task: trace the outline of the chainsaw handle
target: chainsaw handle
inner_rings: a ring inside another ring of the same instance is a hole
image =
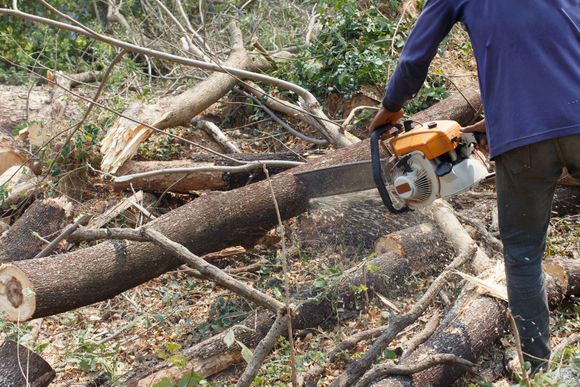
[[[384,204],[391,213],[398,213],[405,212],[409,208],[405,207],[402,209],[396,209],[393,205],[391,198],[387,190],[385,182],[382,173],[380,149],[379,142],[382,135],[392,129],[395,126],[388,124],[376,128],[371,134],[370,142],[372,167],[373,177],[377,188]]]

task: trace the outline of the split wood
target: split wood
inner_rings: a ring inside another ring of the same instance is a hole
[[[456,257],[434,281],[425,293],[413,307],[406,314],[399,316],[392,316],[387,328],[363,356],[361,359],[354,362],[349,365],[344,373],[339,376],[331,385],[335,387],[340,386],[352,386],[371,367],[374,362],[399,332],[417,320],[430,304],[439,292],[445,285],[448,278],[452,275],[454,271],[473,258],[477,250],[477,246],[472,244],[465,252]]]

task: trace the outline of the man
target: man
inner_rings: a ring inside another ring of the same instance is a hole
[[[407,41],[386,92],[383,105],[371,125],[371,131],[387,123],[394,123],[402,117],[404,103],[415,96],[423,83],[440,43],[457,21],[463,23],[469,33],[478,67],[479,82],[486,115],[486,122],[463,130],[468,131],[486,131],[490,157],[496,162],[499,223],[504,248],[509,304],[515,317],[525,356],[535,370],[545,365],[550,356],[549,339],[549,315],[542,263],[555,186],[564,167],[580,181],[580,0],[429,0]]]

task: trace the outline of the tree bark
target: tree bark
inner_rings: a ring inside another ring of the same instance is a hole
[[[18,123],[28,119],[35,119],[37,112],[46,104],[50,103],[50,93],[46,88],[36,86],[32,88],[22,86],[0,85],[0,100],[3,102],[0,105],[0,131],[6,134],[12,134],[11,132]]]
[[[136,190],[140,189],[149,192],[161,192],[190,193],[194,191],[209,190],[229,190],[244,186],[251,182],[262,180],[266,177],[261,169],[251,173],[247,172],[230,173],[216,170],[217,171],[198,172],[187,174],[165,174],[139,178],[125,182],[113,182],[114,190],[123,190],[132,187]],[[126,161],[116,174],[122,176],[166,169],[239,165],[228,160],[211,157],[200,157],[193,160],[165,161]],[[265,160],[276,160],[301,161],[300,156],[290,153],[274,153],[270,154],[240,154],[230,155],[235,159],[244,161]],[[270,170],[270,174],[276,174],[282,172],[284,168],[274,168]]]
[[[508,327],[506,303],[487,296],[474,297],[470,292],[463,292],[461,297],[457,300],[454,307],[448,312],[441,325],[432,337],[401,362],[402,365],[415,363],[425,356],[438,353],[450,353],[470,361],[475,362],[479,356],[490,348],[496,340],[506,332]],[[547,262],[547,273],[556,273],[548,279],[549,289],[548,296],[552,307],[559,305],[565,298],[580,294],[580,264],[577,260],[567,259],[559,259]],[[449,365],[440,365],[409,376],[389,377],[374,385],[385,387],[420,386],[448,386],[464,374],[465,370]]]
[[[158,276],[179,266],[181,261],[150,243],[107,241],[95,246],[65,254],[19,262],[1,267],[0,272],[20,273],[11,284],[12,291],[8,293],[6,284],[0,286],[0,310],[17,317],[20,308],[29,308],[27,313],[20,313],[20,320],[24,320],[56,314],[107,299]],[[234,245],[251,245],[266,232],[278,224],[271,196],[269,182],[263,181],[232,191],[205,195],[151,222],[150,226],[172,240],[182,244],[195,254],[202,255]],[[294,176],[294,172],[368,159],[370,153],[368,140],[342,149],[301,166],[272,177],[271,181],[284,220],[304,212],[308,207],[308,198],[305,189]],[[441,118],[438,108],[436,104],[429,109],[432,119]],[[466,110],[472,109],[463,100],[454,98]],[[25,302],[24,295],[30,301],[34,300],[34,308]],[[25,282],[28,278],[32,292],[24,291],[30,286]],[[391,215],[392,220],[401,215]]]
[[[55,372],[47,362],[38,355],[13,341],[7,339],[0,347],[0,386],[25,387],[23,386],[40,387],[48,386],[55,376]]]
[[[39,237],[34,235],[34,233],[42,237],[46,237],[61,230],[71,212],[71,206],[64,198],[59,199],[48,199],[40,201],[35,201],[4,235],[0,239],[0,263],[4,263],[31,259],[40,251],[45,244]]]
[[[302,329],[313,328],[324,323],[334,322],[337,307],[341,307],[345,312],[342,318],[353,317],[366,303],[367,295],[371,296],[376,292],[389,298],[394,298],[405,293],[405,282],[409,277],[430,274],[443,266],[452,249],[445,243],[441,232],[435,227],[429,224],[422,224],[393,233],[389,237],[391,241],[388,247],[382,246],[383,254],[361,264],[346,272],[335,280],[329,280],[329,283],[322,292],[311,283],[295,293],[295,298],[304,299],[293,318],[292,325],[294,329]],[[265,336],[274,322],[275,314],[262,310],[249,317],[241,323],[246,329],[234,327],[208,339],[186,350],[184,355],[190,358],[187,368],[207,377],[226,369],[242,360],[240,348],[236,345],[227,347],[223,338],[233,329],[235,338],[251,348],[255,347]],[[165,364],[165,368],[147,376],[152,370],[147,370],[131,380],[128,385],[146,386],[154,384],[164,377],[177,378],[184,372],[181,368]],[[362,285],[366,286],[368,290],[354,290]],[[425,250],[424,246],[433,246]]]

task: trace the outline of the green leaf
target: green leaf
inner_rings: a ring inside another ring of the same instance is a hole
[[[328,284],[326,280],[327,279],[321,278],[317,278],[319,279],[314,280],[313,285],[317,288],[323,288],[327,286]]]
[[[170,378],[166,377],[164,377],[158,382],[154,384],[154,387],[173,387],[174,385]]]
[[[202,378],[204,377],[192,370],[192,371],[184,374],[184,375],[180,380],[178,384],[179,387],[183,387],[196,386],[206,379]]]
[[[178,352],[181,348],[181,345],[177,343],[173,342],[169,342],[165,344],[165,347],[168,352],[173,354]]]
[[[235,341],[235,334],[233,329],[232,329],[225,335],[224,340],[224,341],[228,348],[232,346],[230,345],[233,345]]]
[[[250,362],[253,356],[253,352],[246,346],[241,342],[237,340],[237,344],[242,348],[242,353],[241,353],[244,360],[248,363]]]

